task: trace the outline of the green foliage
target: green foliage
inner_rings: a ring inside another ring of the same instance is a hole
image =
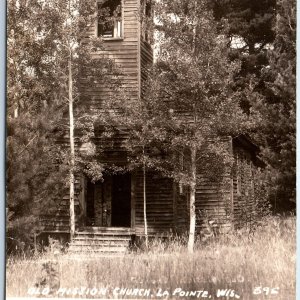
[[[94,85],[100,83],[113,87],[117,85],[117,79],[112,83],[108,83],[112,75],[116,76],[119,72],[113,61],[100,55],[98,59],[93,59],[93,52],[103,49],[102,40],[87,37],[87,31],[95,19],[94,11],[95,5],[94,1],[69,1],[53,0],[45,2],[40,0],[20,1],[9,0],[8,5],[8,12],[7,107],[7,206],[12,215],[9,221],[9,230],[8,235],[14,238],[20,238],[27,242],[31,240],[32,229],[25,232],[18,224],[19,220],[29,220],[36,230],[43,230],[38,225],[41,215],[53,212],[59,203],[65,191],[69,180],[70,162],[70,152],[67,146],[69,123],[67,118],[69,98],[68,58],[72,59],[72,95],[75,102],[75,129],[79,146],[83,143],[89,143],[94,134],[93,129],[94,118],[84,104],[87,96],[82,88],[85,85]],[[81,153],[77,152],[75,170],[80,173],[84,172],[94,180],[101,179],[102,167],[95,159],[97,152]]]
[[[246,87],[250,84],[255,85],[256,91],[261,91],[265,89],[264,84],[264,80],[262,72],[263,68],[268,65],[269,61],[267,53],[267,50],[273,42],[275,37],[273,26],[275,20],[276,10],[276,0],[264,0],[260,1],[244,0],[214,0],[212,3],[215,18],[220,21],[219,27],[224,29],[230,45],[231,49],[229,54],[231,58],[238,58],[242,61],[240,70],[236,75],[235,86],[242,88]],[[244,110],[247,111],[256,103],[245,95],[241,104]]]
[[[266,217],[270,216],[272,212],[272,207],[270,201],[270,194],[272,190],[270,177],[274,174],[267,169],[263,170],[258,169],[255,174],[254,185],[255,188],[253,198],[254,196],[255,205],[254,209],[255,213],[255,220],[253,221],[257,222]]]
[[[296,176],[296,1],[279,1],[277,11],[277,20],[274,28],[276,35],[273,48],[268,53],[270,62],[270,66],[264,70],[268,92],[262,102],[257,104],[258,108],[264,116],[262,123],[262,132],[256,134],[264,144],[263,155],[264,159],[269,163],[273,173],[272,183],[274,187],[271,194],[274,206],[285,209],[291,209],[293,206],[290,201],[295,202]]]
[[[60,80],[56,74],[54,58],[55,54],[52,31],[56,26],[49,21],[54,15],[42,7],[42,3],[38,1],[22,1],[18,3],[14,1],[8,1],[8,41],[7,74],[7,174],[7,208],[12,217],[8,219],[7,236],[12,239],[28,244],[32,237],[33,229],[40,230],[38,224],[40,213],[46,207],[50,210],[55,204],[55,200],[60,194],[63,188],[65,175],[65,167],[57,165],[57,160],[63,160],[61,149],[55,142],[57,135],[55,130],[57,122],[61,120],[64,111],[63,106],[57,96],[55,86],[57,86]],[[45,19],[45,22],[40,22],[41,18]],[[46,18],[44,13],[49,13]]]
[[[275,16],[276,0],[270,0],[254,1],[248,0],[213,0],[214,15],[217,20],[224,18],[228,23],[227,33],[231,40],[235,37],[241,38],[243,45],[240,45],[240,49],[244,52],[248,52],[250,54],[259,53],[267,45],[273,42],[275,35],[272,27]]]
[[[159,53],[155,66],[148,71],[148,79],[145,83],[143,91],[142,99],[125,101],[121,100],[114,105],[122,108],[123,114],[115,115],[117,122],[129,128],[129,138],[127,146],[132,156],[132,163],[137,165],[145,162],[148,168],[154,168],[188,185],[190,181],[191,162],[189,156],[192,145],[196,145],[198,153],[198,159],[205,167],[202,171],[211,171],[210,177],[214,177],[222,167],[221,160],[226,161],[226,149],[221,137],[240,134],[252,127],[251,119],[243,113],[239,106],[240,93],[232,89],[235,73],[240,67],[238,60],[231,62],[225,55],[228,51],[226,40],[219,32],[205,1],[166,1],[162,3],[157,3],[155,7],[157,23],[156,27],[159,47]],[[143,154],[142,148],[147,149]]]
[[[292,1],[282,1],[268,0],[264,1],[238,0],[217,0],[213,1],[214,17],[220,21],[219,27],[224,29],[231,45],[230,58],[239,57],[242,61],[240,72],[236,76],[235,86],[242,88],[251,84],[256,92],[260,93],[261,97],[250,97],[244,96],[241,105],[245,111],[257,111],[259,115],[264,117],[255,118],[258,130],[253,132],[253,136],[258,142],[262,149],[262,158],[269,164],[268,171],[273,173],[269,178],[273,189],[269,192],[274,206],[279,206],[284,209],[291,209],[293,206],[289,200],[295,202],[295,133],[296,115],[295,111],[296,101],[296,2]]]
[[[155,65],[148,70],[148,78],[143,87],[142,99],[122,101],[114,105],[122,109],[122,113],[116,115],[116,123],[127,127],[129,132],[127,147],[131,156],[132,166],[145,166],[149,169],[154,169],[182,184],[189,187],[191,225],[195,219],[195,185],[204,177],[212,178],[216,181],[222,180],[224,174],[232,162],[229,153],[228,144],[224,141],[231,135],[238,135],[245,132],[254,126],[251,116],[244,114],[241,108],[240,101],[241,96],[240,91],[234,88],[235,74],[241,69],[239,60],[230,61],[228,57],[227,39],[224,34],[220,34],[211,12],[208,8],[208,2],[203,0],[194,1],[168,1],[158,2],[154,4],[156,37],[159,50]],[[253,97],[255,93],[244,88],[243,93]]]

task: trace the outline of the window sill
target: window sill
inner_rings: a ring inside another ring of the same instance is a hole
[[[122,37],[102,37],[102,40],[105,41],[121,41],[125,39]]]

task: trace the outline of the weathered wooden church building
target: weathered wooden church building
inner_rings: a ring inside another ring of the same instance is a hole
[[[142,169],[136,171],[111,175],[104,173],[104,181],[93,183],[84,176],[78,176],[76,183],[76,199],[75,204],[76,226],[76,234],[70,245],[70,250],[75,251],[87,250],[98,251],[125,251],[133,239],[144,236],[143,182]],[[198,230],[208,220],[213,220],[223,231],[239,222],[241,216],[246,214],[250,216],[254,213],[254,177],[258,163],[257,154],[259,149],[245,135],[233,138],[229,137],[223,141],[228,145],[229,154],[234,160],[234,167],[226,173],[225,181],[219,184],[204,178],[196,188],[196,210],[198,214],[197,223]],[[148,14],[151,9],[140,0],[104,0],[98,2],[98,8],[104,7],[108,8],[111,14],[118,16],[114,22],[97,24],[90,29],[89,35],[102,36],[108,56],[114,59],[126,75],[124,79],[124,84],[131,93],[131,97],[140,98],[143,80],[145,80],[144,67],[153,61],[153,49],[139,19],[138,14],[142,7]],[[147,218],[149,234],[153,236],[158,235],[166,236],[170,234],[187,232],[189,223],[188,206],[188,191],[168,178],[164,178],[158,173],[148,171],[146,175]],[[70,230],[69,219],[69,199],[67,194],[61,201],[59,210],[54,218],[44,218],[44,233],[51,235],[68,235]],[[105,90],[100,85],[87,88],[86,92],[95,105],[105,95]],[[126,161],[126,154],[113,148],[106,153],[106,160],[111,162]]]

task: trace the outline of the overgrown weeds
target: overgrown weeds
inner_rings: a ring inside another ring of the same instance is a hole
[[[281,295],[289,294],[288,298],[292,300],[295,292],[295,281],[296,271],[295,267],[296,251],[296,217],[291,217],[283,219],[279,217],[265,218],[265,222],[252,233],[247,228],[232,232],[211,240],[204,245],[200,240],[196,244],[194,255],[187,254],[183,239],[175,237],[167,241],[157,240],[152,241],[149,251],[130,254],[121,257],[73,256],[66,254],[58,254],[57,250],[50,250],[42,255],[24,259],[10,257],[7,261],[7,296],[26,296],[30,287],[46,286],[51,288],[53,284],[58,288],[102,287],[108,290],[104,298],[113,297],[112,290],[117,287],[136,288],[146,288],[156,291],[160,288],[171,291],[179,287],[186,290],[218,288],[234,288],[244,293],[252,291],[255,286],[279,288]]]

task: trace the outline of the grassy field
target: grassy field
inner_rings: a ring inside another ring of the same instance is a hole
[[[7,258],[7,296],[51,295],[65,297],[105,298],[166,299],[176,298],[181,299],[198,298],[223,299],[281,299],[290,300],[295,299],[296,255],[296,217],[285,218],[273,217],[267,220],[265,225],[257,228],[254,234],[250,234],[246,229],[219,238],[206,243],[197,243],[194,254],[189,256],[180,240],[174,240],[166,244],[154,240],[149,252],[130,254],[121,257],[74,257],[48,252],[33,258]],[[220,297],[221,289],[228,289],[222,293],[228,296]]]

